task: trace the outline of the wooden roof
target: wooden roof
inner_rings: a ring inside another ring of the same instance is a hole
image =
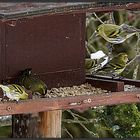
[[[0,19],[3,20],[8,20],[21,18],[25,18],[34,16],[47,15],[58,14],[77,13],[95,12],[102,11],[109,11],[121,9],[139,9],[140,7],[140,3],[115,3],[109,4],[110,3],[89,2],[67,2],[51,3],[53,2],[47,3],[40,3],[22,2],[19,2],[15,3],[0,3]]]

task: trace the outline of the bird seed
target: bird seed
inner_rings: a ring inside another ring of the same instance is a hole
[[[101,89],[102,88],[96,88],[91,85],[92,84],[84,83],[86,84],[82,84],[78,86],[66,87],[55,88],[51,88],[51,89],[47,91],[46,98],[50,98],[63,97],[73,96],[82,95],[89,95],[96,94],[94,95],[98,94],[102,94],[106,93],[106,95],[109,91]]]

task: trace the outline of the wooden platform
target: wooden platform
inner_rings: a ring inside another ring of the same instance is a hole
[[[35,99],[31,99],[24,101],[20,101],[19,103],[11,102],[0,103],[0,115],[20,114],[27,113],[32,113],[46,111],[57,110],[76,109],[83,109],[87,108],[100,106],[107,105],[115,105],[125,103],[133,103],[140,102],[140,92],[127,92],[123,91],[124,82],[123,84],[123,82],[108,80],[99,80],[91,78],[87,78],[87,82],[97,87],[100,85],[101,88],[103,84],[103,86],[107,88],[106,89],[110,90],[114,90],[114,92],[106,93],[108,94],[92,95],[82,95],[70,97],[56,98],[51,98]],[[140,85],[140,80],[139,83]]]

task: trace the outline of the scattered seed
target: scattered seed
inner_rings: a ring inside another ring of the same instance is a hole
[[[81,95],[86,95],[99,94],[108,93],[109,91],[101,89],[102,88],[96,88],[91,85],[92,84],[84,83],[86,84],[82,84],[78,86],[75,86],[75,85],[71,87],[67,87],[53,88],[47,91],[46,98],[49,98],[62,97],[74,96]]]

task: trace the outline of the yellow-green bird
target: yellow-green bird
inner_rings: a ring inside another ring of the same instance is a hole
[[[24,88],[19,85],[15,84],[11,84],[7,85],[0,85],[0,89],[1,88],[3,92],[5,97],[6,97],[10,100],[14,100],[19,101],[20,99],[23,100],[28,99],[28,95],[25,90]]]
[[[33,75],[32,70],[33,69],[29,68],[27,69],[26,69],[22,71],[20,76],[19,77],[19,81],[18,81],[20,85],[22,85],[28,90],[30,90],[33,94],[36,93],[38,94],[39,93],[43,98],[44,96],[47,92],[47,85],[40,79],[34,74]]]
[[[123,24],[119,26],[120,25],[110,24],[103,24],[99,25],[97,29],[97,33],[107,41],[114,44],[118,44],[122,43],[127,39],[134,35],[138,32],[140,32],[140,30],[126,24]]]
[[[95,60],[88,58],[86,58],[85,61],[85,69],[90,69],[94,67],[95,65]]]
[[[100,75],[110,76],[114,77],[115,75],[115,77],[120,75],[123,71],[125,68],[128,61],[128,55],[125,53],[119,53],[119,54],[115,56],[105,65],[100,69],[98,69],[95,73],[95,74]]]

